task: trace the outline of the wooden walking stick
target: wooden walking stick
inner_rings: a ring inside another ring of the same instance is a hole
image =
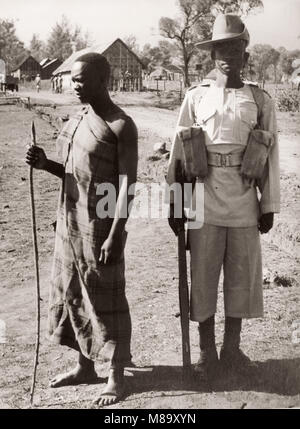
[[[37,235],[36,228],[35,207],[34,198],[33,175],[33,167],[30,165],[29,176],[30,194],[31,210],[32,232],[34,252],[35,269],[36,285],[36,341],[34,363],[32,382],[30,394],[30,400],[31,404],[33,403],[34,389],[35,391],[36,374],[38,362],[39,349],[40,339],[40,292],[39,275],[38,254]],[[36,145],[36,138],[34,121],[32,121],[31,128],[31,146]]]
[[[182,351],[183,373],[183,377],[185,381],[189,381],[190,379],[191,362],[190,349],[189,326],[189,298],[187,274],[186,248],[184,223],[183,219],[184,213],[183,209],[184,205],[184,180],[182,172],[181,162],[179,160],[176,165],[176,179],[177,183],[180,183],[182,191],[182,202],[176,201],[176,204],[181,204],[182,222],[182,227],[178,232],[178,256],[179,278],[179,293],[180,315],[182,339]]]

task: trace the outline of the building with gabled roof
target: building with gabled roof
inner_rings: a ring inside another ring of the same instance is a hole
[[[78,57],[86,53],[92,52],[96,52],[104,55],[110,64],[111,68],[111,76],[109,86],[111,90],[136,90],[138,91],[142,89],[142,70],[144,66],[142,62],[136,54],[119,38],[118,38],[111,42],[99,44],[72,53],[72,55],[63,62],[53,73],[54,76],[61,75],[63,79],[63,90],[69,90],[72,88],[71,77],[71,68]]]
[[[49,79],[51,78],[53,73],[62,63],[63,62],[59,59],[57,58],[51,59],[47,58],[43,60],[42,60],[40,64],[41,66],[41,78],[44,79]]]
[[[36,78],[37,74],[41,74],[41,67],[38,61],[31,55],[26,55],[19,63],[11,72],[12,76],[16,77],[16,78],[24,80],[33,80]]]
[[[165,66],[160,66],[154,69],[149,75],[150,79],[159,80],[163,80],[161,79],[168,80],[175,80],[177,81],[182,80],[183,73],[181,69],[178,66],[170,64]]]
[[[51,58],[47,58],[49,57],[42,59],[40,62],[41,67],[45,66],[45,65],[51,61]]]

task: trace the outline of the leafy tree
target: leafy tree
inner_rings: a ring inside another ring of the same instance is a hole
[[[0,19],[0,58],[6,62],[7,72],[9,72],[15,68],[29,52],[24,48],[24,43],[20,41],[16,35],[16,31],[14,23],[12,20]]]
[[[141,59],[144,64],[151,70],[152,70],[159,66],[163,66],[164,67],[174,62],[174,58],[177,54],[177,48],[173,44],[166,40],[162,40],[158,42],[158,45],[153,47],[149,44],[145,44],[140,54]]]
[[[279,68],[282,74],[289,76],[293,73],[294,70],[293,63],[294,60],[300,58],[300,50],[295,50],[289,51],[284,48],[285,47],[281,47],[277,50],[280,52],[279,64]]]
[[[276,85],[277,81],[277,70],[278,64],[280,57],[280,52],[277,50],[273,48],[272,48],[269,53],[270,60],[269,60],[272,67],[273,67],[274,73],[274,82]]]
[[[63,15],[60,22],[57,22],[52,29],[50,36],[47,43],[47,53],[50,58],[58,58],[64,60],[69,57],[73,53],[73,49],[78,50],[82,49],[86,47],[90,44],[89,39],[89,34],[82,35],[81,29],[77,24],[74,29],[73,29],[67,18]]]
[[[276,80],[277,65],[280,57],[280,52],[276,50],[271,46],[266,44],[255,44],[250,51],[250,58],[259,81],[265,81],[267,77],[267,73],[266,72],[269,66],[273,66],[275,79]]]
[[[167,17],[162,17],[159,22],[159,27],[161,35],[174,41],[177,47],[183,62],[184,76],[185,87],[190,85],[188,73],[189,71],[189,66],[191,59],[195,52],[195,42],[200,39],[194,30],[197,23],[201,30],[205,18],[211,14],[211,6],[210,1],[194,0],[179,0],[178,4],[180,11],[180,18],[174,19]]]
[[[183,64],[185,86],[189,86],[189,67],[191,60],[197,51],[195,43],[209,37],[211,32],[212,25],[215,15],[221,12],[234,12],[244,16],[253,10],[262,7],[262,0],[178,0],[179,14],[178,18],[173,19],[168,17],[162,17],[159,22],[159,27],[161,35],[174,41],[176,45]]]
[[[137,42],[136,36],[135,36],[132,34],[130,34],[122,39],[126,44],[135,54],[140,55],[140,48]]]
[[[39,62],[46,56],[46,48],[44,42],[41,40],[40,40],[38,35],[34,33],[30,42],[30,46],[29,49],[32,56]]]
[[[154,48],[151,46],[152,45],[148,43],[144,45],[140,53],[140,57],[143,63],[146,67],[149,67],[152,58],[151,51]]]
[[[75,25],[75,27],[72,33],[72,43],[76,50],[80,50],[85,48],[91,45],[91,40],[89,32],[87,30],[83,35],[81,27],[77,25]]]
[[[213,60],[212,61],[210,52],[202,50],[198,50],[195,55],[193,59],[191,61],[191,65],[196,68],[198,69],[198,72],[202,79],[203,78],[214,68],[215,64]]]
[[[214,14],[219,13],[233,13],[237,14],[242,17],[246,17],[248,14],[258,12],[263,6],[262,1],[252,0],[218,0],[213,2],[212,10]]]

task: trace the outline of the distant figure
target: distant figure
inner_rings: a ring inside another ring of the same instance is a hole
[[[52,76],[50,80],[51,82],[51,87],[52,93],[55,93],[55,78],[56,80],[55,76]]]
[[[63,79],[61,74],[59,74],[58,79],[58,93],[60,93],[61,95],[62,91]]]
[[[130,91],[130,87],[132,75],[131,74],[127,69],[124,74],[124,91]]]
[[[41,83],[41,78],[39,74],[37,74],[35,81],[36,85],[36,89],[38,93],[39,92]]]
[[[58,76],[55,76],[53,80],[54,82],[54,93],[58,93]]]

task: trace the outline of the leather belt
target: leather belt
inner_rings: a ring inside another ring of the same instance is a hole
[[[208,152],[208,165],[212,166],[221,167],[229,167],[240,166],[242,162],[243,156],[243,152],[236,153],[230,154],[225,154],[210,152]]]

